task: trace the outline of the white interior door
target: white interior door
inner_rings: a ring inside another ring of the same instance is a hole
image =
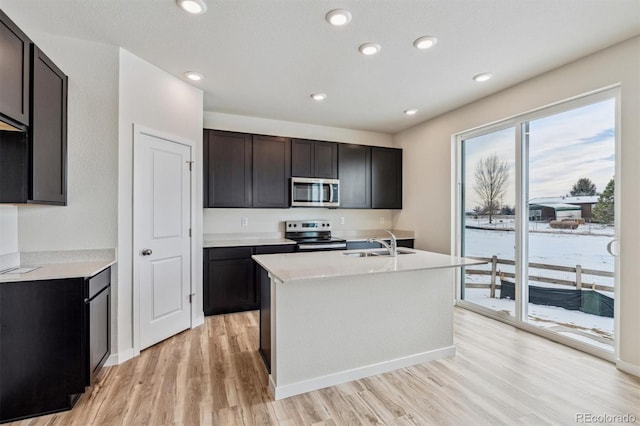
[[[190,327],[191,323],[191,249],[190,238],[191,216],[191,147],[172,140],[137,129],[134,138],[134,249],[134,286],[137,284],[139,345],[140,350],[155,344]]]

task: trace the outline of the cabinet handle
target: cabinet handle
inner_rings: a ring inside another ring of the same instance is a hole
[[[146,248],[142,250],[141,253],[143,256],[147,256],[152,254],[152,250],[148,248]]]

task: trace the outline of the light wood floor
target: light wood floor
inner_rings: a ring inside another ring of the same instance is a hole
[[[576,424],[577,413],[600,415],[632,414],[640,422],[640,379],[621,373],[610,363],[470,312],[457,308],[455,314],[455,332],[456,356],[317,391],[275,402],[270,399],[267,388],[267,373],[257,352],[258,317],[256,312],[208,317],[204,326],[183,333],[146,350],[138,357],[118,366],[107,368],[91,391],[84,394],[72,411],[14,423],[20,425],[308,425],[412,424],[421,425]]]

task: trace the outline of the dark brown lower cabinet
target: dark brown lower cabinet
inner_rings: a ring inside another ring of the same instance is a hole
[[[254,254],[287,253],[295,251],[295,244],[279,245],[204,248],[204,277],[203,281],[204,309],[205,315],[212,315],[260,309],[260,293],[259,284],[256,278],[256,263],[250,258]]]
[[[98,304],[89,303],[91,278],[82,278],[0,283],[0,423],[71,409],[80,395],[109,355],[109,295],[110,270],[106,269],[102,277],[106,282],[94,300]],[[100,359],[92,363],[90,353],[95,349],[102,351]]]

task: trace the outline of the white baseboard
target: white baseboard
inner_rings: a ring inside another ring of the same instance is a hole
[[[635,376],[640,377],[640,366],[623,361],[617,358],[616,363],[616,368],[622,371]]]
[[[454,356],[455,354],[455,346],[450,346],[430,351],[365,366],[328,375],[293,383],[280,386],[276,386],[271,375],[269,375],[269,384],[270,390],[275,400],[279,400],[300,394],[336,385],[383,373],[431,361],[437,359]]]
[[[120,364],[134,357],[135,353],[133,347],[125,350],[118,353],[112,354],[109,356],[104,365],[105,366],[111,366]]]

